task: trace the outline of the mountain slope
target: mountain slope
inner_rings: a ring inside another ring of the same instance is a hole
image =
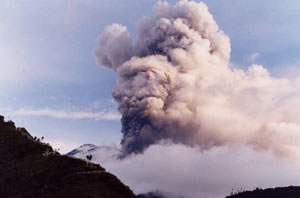
[[[126,186],[119,181],[117,177],[107,172],[101,166],[78,159],[67,156],[63,156],[53,150],[49,145],[35,140],[24,128],[16,128],[13,122],[4,122],[4,118],[0,115],[0,197],[58,197],[67,197],[114,198],[131,198],[135,197],[132,191]]]

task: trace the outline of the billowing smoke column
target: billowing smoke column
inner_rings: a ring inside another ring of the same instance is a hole
[[[271,77],[266,69],[259,65],[253,65],[246,71],[232,67],[229,62],[230,54],[230,40],[218,27],[207,7],[204,3],[182,0],[173,6],[165,2],[158,2],[153,11],[153,18],[142,18],[137,25],[138,40],[134,42],[125,27],[118,24],[109,25],[99,38],[99,46],[94,52],[98,64],[117,73],[118,77],[118,82],[112,94],[115,99],[119,104],[119,110],[122,115],[122,131],[123,135],[122,144],[124,155],[141,152],[150,145],[165,140],[188,145],[198,145],[203,149],[234,142],[250,144],[257,148],[271,148],[282,153],[289,149],[296,149],[300,140],[299,112],[294,108],[299,102],[299,81],[295,80],[280,79]]]

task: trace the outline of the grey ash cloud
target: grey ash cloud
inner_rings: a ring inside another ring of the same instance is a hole
[[[292,107],[299,104],[300,86],[299,80],[294,80],[272,77],[268,71],[261,65],[252,65],[246,70],[232,67],[230,63],[230,40],[218,26],[204,3],[185,0],[181,0],[175,5],[160,1],[153,7],[153,17],[145,17],[137,22],[137,41],[133,40],[126,27],[116,24],[109,25],[99,37],[99,44],[94,53],[97,63],[101,66],[117,73],[118,81],[112,93],[113,97],[119,104],[119,111],[122,115],[121,119],[123,138],[121,142],[124,155],[143,152],[147,147],[165,140],[186,145],[196,145],[204,149],[231,143],[249,144],[262,149],[270,148],[281,155],[299,150],[297,142],[300,142],[300,136],[296,131],[300,130],[299,113]]]

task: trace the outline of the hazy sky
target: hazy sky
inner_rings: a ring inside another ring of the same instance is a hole
[[[96,46],[97,38],[107,25],[114,23],[119,23],[127,26],[131,34],[135,36],[135,22],[143,16],[150,16],[152,7],[156,1],[152,0],[132,0],[128,1],[116,0],[75,0],[63,1],[55,0],[51,1],[23,0],[1,0],[0,6],[0,113],[15,121],[17,126],[25,126],[33,136],[43,137],[57,148],[67,151],[84,143],[103,144],[118,144],[121,138],[119,116],[111,96],[111,91],[115,84],[116,78],[115,74],[96,65],[92,53]],[[263,64],[274,76],[290,76],[294,77],[300,74],[300,1],[292,0],[285,4],[278,0],[267,1],[225,0],[204,0],[219,26],[231,38],[231,62],[241,68],[246,68],[253,63]],[[177,1],[168,1],[173,4]]]

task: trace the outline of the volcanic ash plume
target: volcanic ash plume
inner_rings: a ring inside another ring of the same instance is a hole
[[[150,145],[165,140],[188,145],[197,145],[204,149],[229,143],[244,143],[252,145],[256,148],[271,148],[280,153],[288,151],[298,151],[300,140],[300,114],[297,109],[300,104],[299,100],[300,81],[275,78],[270,75],[267,70],[260,65],[252,65],[245,71],[231,66],[229,61],[230,55],[230,40],[218,27],[205,4],[183,0],[173,6],[165,2],[158,2],[153,11],[153,18],[142,18],[137,25],[138,40],[134,42],[125,27],[118,24],[109,25],[99,38],[99,46],[95,51],[96,60],[98,64],[117,73],[118,77],[118,82],[112,94],[115,99],[119,104],[119,110],[122,115],[122,128],[123,138],[121,143],[125,154],[141,152]]]

